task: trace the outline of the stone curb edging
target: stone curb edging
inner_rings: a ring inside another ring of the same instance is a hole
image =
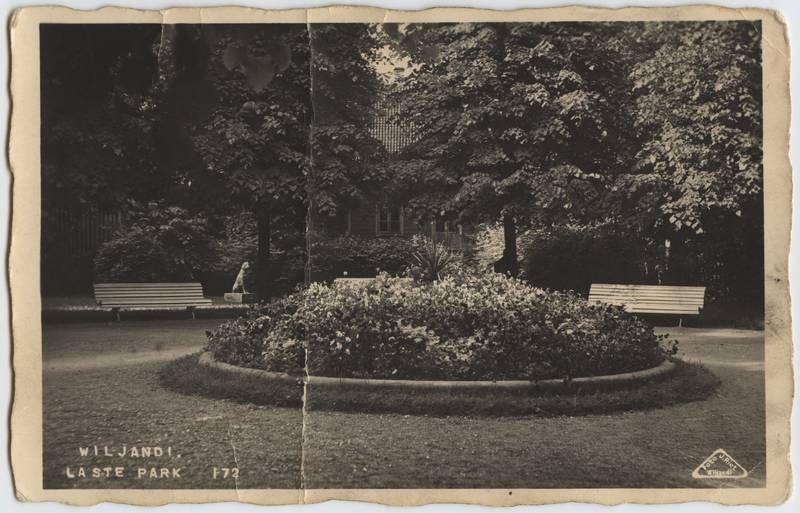
[[[255,377],[267,381],[275,381],[293,384],[299,384],[305,381],[305,376],[293,376],[286,373],[273,372],[259,369],[242,367],[220,362],[214,359],[212,355],[209,351],[205,351],[198,357],[198,364],[204,367],[215,369],[230,374]]]
[[[546,390],[563,389],[564,387],[608,385],[630,383],[641,381],[668,374],[675,370],[676,366],[672,361],[666,360],[658,366],[649,369],[619,374],[576,378],[568,382],[561,379],[552,379],[536,381],[516,380],[484,381],[399,380],[325,377],[317,376],[293,376],[289,374],[236,366],[214,360],[210,352],[203,352],[197,362],[203,366],[216,369],[227,373],[257,377],[265,380],[299,384],[304,382],[326,387],[335,387],[343,385],[355,385],[370,388],[394,388],[451,390],[455,389],[514,390]]]

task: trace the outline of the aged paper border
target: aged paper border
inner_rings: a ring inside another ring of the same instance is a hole
[[[201,8],[177,8],[160,11],[107,8],[89,12],[59,7],[33,7],[17,10],[10,19],[12,112],[9,151],[13,180],[13,203],[9,266],[12,314],[14,397],[11,419],[11,458],[18,499],[28,501],[59,501],[82,506],[104,502],[155,505],[178,502],[208,502],[231,501],[264,504],[314,503],[332,499],[366,501],[395,505],[417,505],[431,503],[460,503],[504,506],[574,501],[605,504],[634,503],[672,503],[703,500],[731,504],[776,504],[785,501],[791,490],[791,473],[789,461],[790,419],[793,390],[791,319],[788,282],[788,262],[791,215],[791,168],[788,155],[790,111],[789,94],[789,47],[785,24],[778,12],[760,9],[735,9],[707,6],[685,6],[666,8],[626,8],[620,9],[569,7],[499,11],[452,8],[440,8],[421,11],[396,11],[367,7],[336,7],[274,11],[235,7]],[[42,391],[41,310],[39,264],[40,254],[39,53],[38,24],[43,23],[262,23],[494,21],[682,21],[709,20],[762,20],[763,45],[766,329],[765,333],[767,440],[767,487],[754,489],[438,489],[401,490],[335,489],[313,490],[43,490],[42,485]]]

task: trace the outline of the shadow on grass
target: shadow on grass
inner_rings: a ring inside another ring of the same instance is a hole
[[[257,377],[242,375],[233,375],[220,370],[198,365],[199,354],[192,354],[168,363],[159,371],[159,382],[166,388],[183,394],[204,396],[208,398],[230,400],[234,402],[281,406],[302,406],[303,387],[300,379],[296,385],[276,382],[267,382]]]
[[[306,405],[308,409],[371,413],[423,414],[434,416],[462,415],[477,416],[518,416],[522,415],[553,416],[565,415],[574,416],[657,408],[705,399],[711,396],[720,384],[719,379],[702,365],[676,360],[676,369],[670,374],[654,378],[648,381],[589,390],[565,385],[565,390],[544,392],[526,391],[473,390],[416,390],[383,388],[377,389],[354,385],[342,385],[335,388],[310,386],[306,392]],[[252,376],[234,375],[197,364],[198,355],[191,355],[167,364],[160,373],[161,385],[181,393],[262,405],[302,406],[303,386],[269,381]]]

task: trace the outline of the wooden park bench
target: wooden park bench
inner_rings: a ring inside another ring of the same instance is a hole
[[[193,319],[195,317],[194,310],[195,306],[210,305],[212,301],[204,297],[202,286],[198,281],[193,283],[102,283],[94,284],[95,299],[98,305],[112,309],[116,314],[119,321],[119,309],[138,309],[185,308],[191,311]]]
[[[704,305],[705,287],[687,286],[641,285],[610,284],[592,284],[590,289],[589,298],[589,303],[605,303],[624,306],[625,310],[632,313],[661,314],[679,315],[679,326],[682,326],[682,316],[687,315],[699,315]]]

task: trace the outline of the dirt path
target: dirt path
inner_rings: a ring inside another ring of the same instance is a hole
[[[114,367],[123,367],[132,365],[151,364],[173,360],[183,356],[197,352],[202,346],[193,345],[163,350],[153,350],[141,352],[101,354],[90,358],[86,357],[65,357],[45,359],[44,364],[44,372],[70,371],[81,371]]]
[[[43,326],[43,365],[45,372],[78,371],[164,362],[201,350],[206,343],[205,331],[212,329],[219,324],[220,320],[137,321],[98,323],[48,323]]]

